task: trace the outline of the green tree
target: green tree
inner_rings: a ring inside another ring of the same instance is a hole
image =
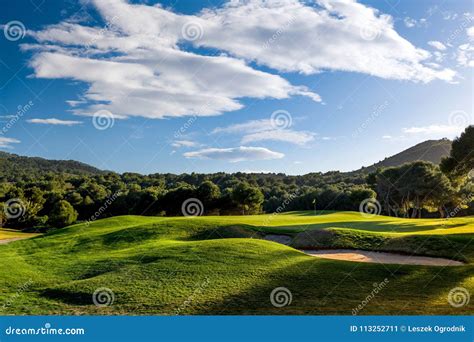
[[[233,200],[238,204],[240,208],[243,215],[247,213],[256,213],[260,212],[264,197],[262,193],[259,188],[252,186],[245,182],[242,182],[233,188],[232,195]]]
[[[470,172],[474,170],[474,126],[470,124],[460,136],[453,141],[450,156],[443,159],[440,166],[442,171],[458,184],[462,182],[462,178],[465,178]]]
[[[69,225],[75,222],[77,218],[78,214],[71,204],[65,200],[61,200],[54,205],[50,215],[48,223],[53,227],[61,228]]]

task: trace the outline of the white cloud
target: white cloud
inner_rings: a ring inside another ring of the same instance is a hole
[[[437,49],[442,51],[446,50],[446,46],[441,42],[437,41],[429,41],[428,44],[433,47]]]
[[[233,0],[220,8],[207,9],[195,15],[186,15],[175,13],[158,5],[130,4],[122,0],[92,0],[102,18],[111,18],[105,27],[90,27],[71,22],[64,22],[47,27],[43,31],[29,32],[40,44],[24,44],[22,48],[35,52],[31,64],[37,78],[65,78],[86,82],[90,86],[79,101],[69,101],[76,114],[90,115],[99,110],[108,110],[118,117],[139,116],[154,118],[172,117],[188,115],[209,116],[240,109],[244,106],[239,100],[246,97],[284,99],[296,95],[308,97],[315,101],[321,101],[318,94],[303,86],[293,85],[281,76],[258,70],[248,65],[252,62],[270,67],[279,72],[292,72],[312,74],[328,69],[363,73],[383,78],[427,82],[436,79],[451,81],[456,74],[450,69],[433,69],[427,63],[430,56],[429,52],[415,47],[394,30],[391,17],[351,0],[339,1],[321,0],[316,4],[294,0],[269,1],[255,0]],[[210,47],[222,52],[216,55],[203,55],[182,50],[186,36],[195,47]]]
[[[468,67],[474,67],[474,44],[467,43],[459,46],[457,50],[457,56],[456,58],[459,65],[459,66]]]
[[[406,27],[411,28],[415,27],[417,25],[417,21],[414,19],[409,17],[405,17],[404,19],[404,23]]]
[[[11,144],[20,143],[20,141],[16,139],[12,138],[2,137],[0,137],[0,148],[12,148]]]
[[[177,148],[184,147],[194,147],[199,145],[199,144],[193,141],[189,140],[175,140],[172,144],[172,146]]]
[[[276,129],[248,134],[243,137],[241,141],[244,144],[261,141],[276,141],[287,142],[292,143],[298,145],[305,145],[310,142],[314,140],[314,134],[310,132],[287,130],[289,129]]]
[[[466,29],[466,31],[467,35],[471,38],[474,38],[474,26],[472,26]]]
[[[239,146],[241,147],[229,148],[209,148],[196,151],[187,152],[182,155],[187,158],[208,159],[220,160],[224,160],[232,162],[236,162],[258,160],[264,160],[279,159],[284,157],[284,153],[275,152],[263,147],[251,147]]]
[[[243,134],[241,141],[242,144],[246,144],[261,141],[277,141],[286,142],[302,146],[314,140],[315,133],[310,132],[293,130],[288,128],[276,128],[271,119],[263,119],[261,120],[253,120],[242,123],[232,125],[225,127],[219,127],[213,130],[213,133]]]
[[[80,124],[82,123],[81,121],[67,120],[62,120],[54,118],[43,119],[35,118],[36,119],[31,119],[27,120],[27,122],[37,124],[59,125],[71,126]]]
[[[416,126],[407,128],[403,128],[402,131],[407,134],[411,134],[416,135],[414,134],[430,135],[452,137],[459,135],[465,128],[464,126],[450,125],[430,125],[428,126]]]

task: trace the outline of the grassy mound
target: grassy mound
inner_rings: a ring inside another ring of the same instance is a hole
[[[469,314],[473,308],[473,303],[456,308],[447,301],[448,292],[455,287],[463,287],[474,292],[474,249],[472,242],[474,235],[474,218],[444,220],[407,220],[384,217],[366,218],[357,213],[321,213],[317,217],[305,211],[280,215],[265,215],[241,217],[158,218],[150,217],[124,216],[96,221],[90,225],[78,224],[39,237],[0,246],[1,265],[0,296],[2,314],[306,314],[349,314],[371,294],[375,285],[388,280],[384,289],[364,307],[358,314]],[[314,258],[287,246],[261,239],[267,233],[292,235],[294,246],[298,247],[314,238],[321,246],[393,250],[428,254],[432,253],[469,262],[464,266],[446,268],[440,267],[354,263]],[[292,294],[292,303],[280,309],[271,304],[270,294],[275,287],[287,287]],[[107,288],[113,301],[109,306],[101,307],[93,304],[93,292]]]

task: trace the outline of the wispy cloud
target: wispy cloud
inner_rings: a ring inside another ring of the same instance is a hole
[[[174,140],[171,145],[176,148],[185,147],[195,147],[200,145],[197,142],[189,140]]]
[[[184,157],[189,158],[205,159],[222,160],[233,162],[249,161],[260,160],[264,160],[279,159],[284,157],[283,153],[272,151],[266,148],[260,147],[251,147],[239,146],[241,147],[229,148],[212,148],[202,149],[197,151],[187,152],[183,154]]]
[[[444,125],[415,126],[402,129],[402,133],[410,135],[418,135],[436,137],[449,137],[451,138],[456,136],[463,132],[465,128],[464,126],[452,125]]]
[[[436,49],[443,51],[447,49],[447,48],[442,42],[436,41],[429,41],[428,44]]]
[[[35,124],[57,125],[71,126],[80,124],[82,123],[81,121],[69,120],[64,120],[53,118],[49,118],[45,119],[33,118],[35,119],[31,119],[27,120],[27,122]]]
[[[11,148],[13,147],[12,144],[20,143],[20,141],[16,139],[12,138],[2,137],[0,137],[0,148]]]
[[[232,125],[225,127],[219,127],[213,130],[212,133],[242,134],[241,143],[244,144],[261,141],[275,141],[286,142],[302,146],[314,140],[315,134],[311,132],[303,131],[298,131],[287,128],[277,128],[274,122],[270,119],[264,119],[260,120],[253,120],[242,123]]]

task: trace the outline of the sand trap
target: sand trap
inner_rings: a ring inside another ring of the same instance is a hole
[[[335,250],[301,250],[309,255],[317,257],[329,259],[371,263],[396,264],[418,265],[439,266],[457,266],[464,265],[464,263],[458,261],[442,258],[404,255],[392,253],[380,252],[374,252],[359,250],[352,250],[339,249]]]

